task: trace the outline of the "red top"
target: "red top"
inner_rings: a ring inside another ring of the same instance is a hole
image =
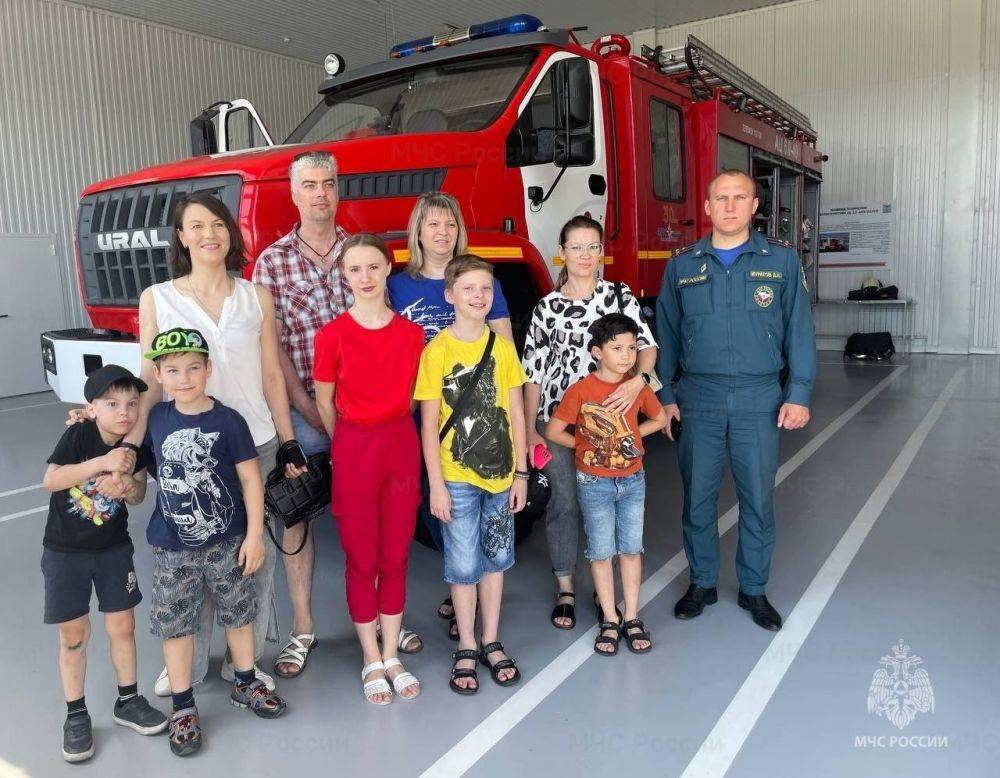
[[[422,328],[395,313],[388,324],[378,329],[368,329],[360,325],[349,312],[345,312],[323,327],[316,335],[313,376],[315,381],[336,384],[335,405],[339,417],[356,424],[375,424],[396,419],[410,413],[411,401],[424,340]]]

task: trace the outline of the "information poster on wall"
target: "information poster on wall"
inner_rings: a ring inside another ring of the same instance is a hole
[[[827,270],[876,269],[886,269],[890,267],[894,235],[894,204],[883,202],[858,203],[822,205],[818,235],[818,248],[819,268]]]

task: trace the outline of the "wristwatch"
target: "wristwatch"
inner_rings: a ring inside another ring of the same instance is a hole
[[[652,383],[652,378],[651,374],[646,372],[639,373],[647,386]]]

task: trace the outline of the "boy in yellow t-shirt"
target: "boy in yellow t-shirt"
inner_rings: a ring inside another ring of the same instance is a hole
[[[450,584],[460,640],[449,688],[465,696],[478,692],[477,659],[490,668],[492,679],[501,686],[514,685],[521,675],[497,639],[504,572],[514,564],[514,514],[525,506],[527,487],[525,429],[521,387],[526,379],[512,342],[497,336],[479,380],[470,385],[491,335],[484,321],[493,301],[492,267],[478,257],[463,254],[450,262],[445,272],[445,299],[455,307],[455,322],[439,333],[423,350],[414,396],[421,402],[422,445],[430,486],[430,509],[442,523],[446,582]],[[438,438],[464,391],[467,395],[458,418],[442,441]],[[482,617],[482,646],[477,656],[474,632],[477,599]]]

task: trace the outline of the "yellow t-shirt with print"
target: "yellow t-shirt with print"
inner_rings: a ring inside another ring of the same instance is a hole
[[[510,389],[524,385],[526,378],[512,342],[498,335],[483,373],[465,404],[461,418],[455,423],[440,446],[442,473],[445,481],[468,483],[495,494],[511,487],[515,467],[513,437],[510,419]],[[422,351],[414,396],[416,400],[441,400],[438,430],[447,422],[462,391],[469,383],[484,352],[490,331],[484,327],[483,335],[474,342],[464,342],[455,337],[446,329],[438,333]]]

